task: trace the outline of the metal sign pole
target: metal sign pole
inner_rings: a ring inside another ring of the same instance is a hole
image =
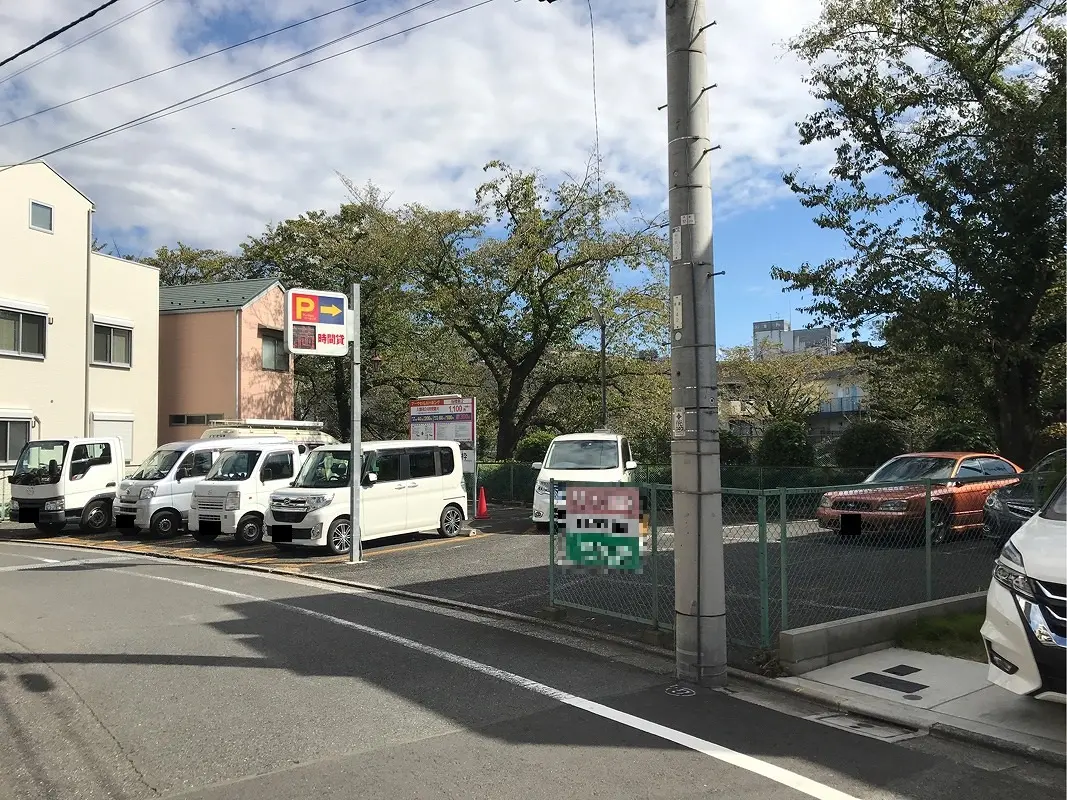
[[[351,529],[350,564],[363,563],[362,554],[361,515],[360,503],[362,471],[361,448],[361,354],[360,287],[360,283],[352,283],[351,312],[353,321],[351,338],[352,354],[351,441],[350,468],[349,472],[351,484],[350,510]]]

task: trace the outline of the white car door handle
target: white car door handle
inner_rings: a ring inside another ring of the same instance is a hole
[[[412,481],[406,485],[408,489],[409,488],[415,488],[418,486],[418,482]]]
[[[408,487],[404,484],[399,483],[395,485],[394,489],[397,490],[402,490]]]

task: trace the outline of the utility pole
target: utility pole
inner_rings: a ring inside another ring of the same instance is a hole
[[[676,677],[707,686],[721,686],[726,682],[727,651],[715,323],[712,247],[712,206],[709,157],[713,149],[708,139],[707,74],[705,48],[705,0],[666,0],[668,155],[669,214],[671,233],[670,285],[671,305],[672,433],[672,472],[675,536],[675,603]]]
[[[362,409],[361,404],[361,284],[354,281],[351,288],[352,293],[350,312],[354,321],[350,338],[352,349],[352,376],[350,466],[349,470],[350,482],[350,512],[351,534],[349,553],[349,563],[353,564],[362,563],[361,512],[362,451],[361,442],[362,435],[361,426]]]
[[[603,314],[599,308],[594,307],[593,312],[599,328],[600,336],[600,379],[601,398],[600,428],[607,428],[607,380],[606,357],[606,320]]]

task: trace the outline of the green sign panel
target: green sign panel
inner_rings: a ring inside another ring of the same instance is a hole
[[[639,571],[641,566],[640,537],[623,536],[607,533],[585,532],[567,532],[565,536],[566,558],[568,563],[576,566],[631,571]]]

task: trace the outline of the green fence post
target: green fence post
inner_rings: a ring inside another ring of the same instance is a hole
[[[555,564],[556,547],[555,540],[556,526],[554,509],[555,483],[554,479],[549,479],[549,562],[548,566],[549,578],[549,597],[550,605],[554,605],[555,573]]]
[[[781,607],[781,630],[788,630],[788,585],[787,562],[788,519],[787,498],[787,489],[783,486],[780,490],[780,505],[779,512],[780,534],[779,552]]]
[[[769,587],[767,549],[767,522],[766,495],[761,491],[757,499],[758,542],[759,593],[760,601],[760,626],[761,648],[770,649],[769,600]]]
[[[928,478],[925,482],[925,553],[926,601],[933,601],[932,549],[932,517],[931,494],[931,482]]]
[[[650,498],[650,523],[651,545],[651,575],[653,594],[652,609],[653,629],[659,630],[659,601],[658,560],[658,489],[654,486],[649,486]]]

